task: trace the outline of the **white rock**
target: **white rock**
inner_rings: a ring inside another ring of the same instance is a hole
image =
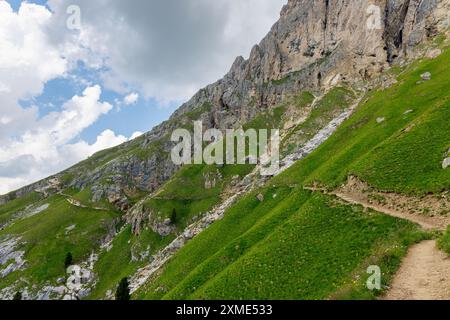
[[[442,166],[443,169],[448,169],[446,168],[450,167],[450,157],[449,157],[445,159],[444,160]]]
[[[76,228],[76,225],[75,224],[70,226],[65,229],[65,233],[66,235],[68,234]]]
[[[422,74],[421,77],[423,81],[426,81],[431,80],[432,76],[430,72],[426,72]]]
[[[377,123],[379,123],[379,124],[384,122],[386,119],[384,117],[380,117],[376,119]]]
[[[433,59],[437,58],[438,56],[442,54],[442,50],[440,49],[433,49],[428,51],[427,56],[428,58]]]
[[[26,261],[23,258],[26,252],[22,251],[15,251],[19,244],[20,238],[16,238],[8,239],[8,238],[0,243],[0,278],[4,278],[9,274],[15,271],[23,269]],[[4,266],[4,268],[1,267]]]

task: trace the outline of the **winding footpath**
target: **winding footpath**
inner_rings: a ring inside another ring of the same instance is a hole
[[[410,248],[391,284],[389,289],[382,299],[387,300],[450,300],[450,256],[438,249],[435,240],[428,240],[415,245]],[[370,203],[354,193],[339,191],[331,193],[342,200],[348,203],[360,205],[365,208],[369,208],[381,213],[391,216],[408,220],[418,224],[425,230],[438,230],[443,231],[450,224],[449,217],[430,217],[412,214],[393,209],[379,204]],[[307,188],[308,190],[326,192],[326,191],[315,188]]]

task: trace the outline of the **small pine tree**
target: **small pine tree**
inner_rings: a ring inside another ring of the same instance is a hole
[[[65,268],[65,269],[69,268],[72,265],[73,261],[73,257],[71,253],[72,252],[68,252],[66,255],[65,260],[65,264],[64,262]]]
[[[123,301],[131,300],[130,299],[130,294],[128,278],[123,278],[120,282],[118,287],[116,291],[116,300]]]
[[[18,293],[17,291],[13,298],[14,301],[17,301],[22,300],[22,293],[18,291]]]
[[[172,212],[170,220],[172,224],[176,224],[177,220],[177,213],[175,207]]]

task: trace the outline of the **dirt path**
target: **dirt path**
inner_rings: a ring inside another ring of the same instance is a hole
[[[410,248],[408,254],[404,259],[400,268],[393,280],[391,287],[384,298],[386,300],[450,300],[450,258],[443,252],[437,249],[435,241],[425,241]]]
[[[98,211],[108,211],[108,209],[107,208],[99,207],[92,206],[94,207],[92,207],[84,205],[79,201],[73,198],[72,196],[59,192],[60,195],[66,198],[66,201],[70,204],[77,207],[81,208],[90,209]]]
[[[362,205],[363,207],[372,209],[374,210],[391,216],[408,220],[418,224],[425,230],[445,230],[450,223],[450,219],[448,217],[440,216],[436,216],[432,217],[413,214],[399,210],[392,209],[382,205],[371,203],[352,194],[348,193],[335,192],[333,194],[345,201],[349,203]]]
[[[403,260],[401,266],[393,280],[391,286],[384,299],[389,300],[450,300],[450,257],[436,247],[436,241],[424,241],[412,247],[411,247],[407,255]],[[409,220],[418,224],[427,230],[445,230],[449,222],[447,217],[432,217],[412,214],[408,212],[392,209],[382,205],[370,203],[354,194],[337,192],[333,194],[349,203],[358,204],[385,214],[396,217]]]
[[[450,257],[446,254],[438,249],[436,245],[436,241],[431,241],[424,241],[410,248],[407,255],[403,260],[401,266],[393,280],[390,288],[384,298],[386,300],[450,300]],[[371,204],[366,201],[360,199],[356,199],[349,194],[343,194],[336,191],[335,195],[345,201],[350,203],[363,205],[363,206],[391,216],[409,220],[418,224],[427,230],[444,230],[448,224],[448,218],[440,217],[431,217],[416,215],[401,211],[387,208],[381,205]]]
[[[388,291],[383,299],[388,300],[450,300],[450,256],[438,249],[434,240],[424,241],[411,247],[407,255],[403,260],[400,268],[394,278]],[[347,203],[356,204],[392,216],[408,220],[418,224],[426,230],[445,230],[450,223],[450,218],[448,214],[444,216],[429,216],[412,213],[406,206],[394,206],[395,200],[400,203],[410,201],[414,199],[401,199],[400,196],[376,193],[377,196],[383,195],[384,204],[370,199],[367,186],[362,184],[358,181],[350,181],[351,183],[331,193]],[[319,188],[309,187],[305,189],[327,193],[327,191]]]

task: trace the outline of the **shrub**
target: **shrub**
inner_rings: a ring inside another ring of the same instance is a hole
[[[65,265],[65,269],[69,268],[72,265],[73,261],[73,257],[71,252],[68,252],[66,255],[64,265]]]
[[[116,292],[116,300],[120,300],[125,301],[130,300],[130,294],[128,278],[123,278],[120,282]]]

